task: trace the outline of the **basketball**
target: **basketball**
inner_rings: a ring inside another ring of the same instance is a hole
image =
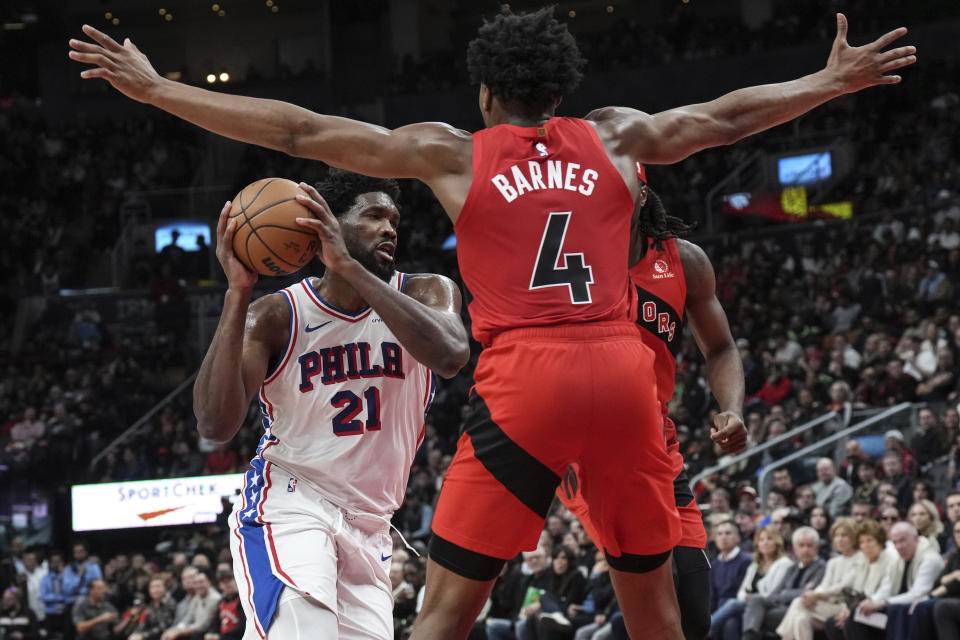
[[[281,178],[265,178],[250,184],[240,191],[232,201],[229,219],[240,216],[240,221],[235,233],[233,243],[234,253],[246,267],[263,275],[278,276],[290,274],[305,266],[315,255],[319,246],[319,240],[312,231],[297,224],[296,217],[314,217],[311,211],[296,201],[296,195],[301,192],[296,182]]]

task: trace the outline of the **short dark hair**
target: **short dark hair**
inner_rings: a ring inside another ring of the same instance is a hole
[[[396,180],[372,177],[336,168],[331,168],[326,177],[314,186],[327,203],[335,216],[340,217],[353,206],[360,195],[373,192],[383,192],[396,203],[400,194],[399,186]]]
[[[524,114],[537,115],[532,112],[550,107],[557,99],[572,92],[582,79],[582,69],[586,62],[566,25],[556,20],[553,5],[534,12],[515,14],[506,9],[490,20],[485,20],[467,49],[467,64],[472,82],[485,84],[496,97]]]

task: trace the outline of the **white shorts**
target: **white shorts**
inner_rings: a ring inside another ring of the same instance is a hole
[[[338,617],[339,640],[393,640],[393,600],[389,573],[392,551],[388,520],[374,516],[349,513],[328,501],[310,486],[270,462],[255,459],[245,476],[242,498],[231,513],[231,548],[241,603],[247,618],[244,640],[264,640],[276,612],[278,599],[284,587],[289,587],[329,608]]]

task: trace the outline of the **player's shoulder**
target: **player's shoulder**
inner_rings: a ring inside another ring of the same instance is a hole
[[[429,306],[437,306],[446,301],[456,300],[459,308],[460,292],[458,285],[451,279],[443,275],[432,273],[408,273],[402,287],[403,293]]]
[[[276,291],[258,298],[251,303],[248,309],[247,318],[248,328],[255,328],[268,330],[278,328],[288,328],[291,314],[290,302],[285,294],[280,291]]]
[[[628,137],[635,137],[643,134],[646,129],[652,125],[651,115],[643,111],[633,108],[617,106],[608,106],[591,111],[584,119],[596,129],[599,136],[606,143],[622,141]]]
[[[675,240],[683,269],[688,291],[695,290],[700,282],[712,292],[715,278],[713,265],[703,248],[690,241],[679,238]]]

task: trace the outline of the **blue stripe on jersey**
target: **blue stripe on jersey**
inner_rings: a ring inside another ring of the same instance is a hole
[[[434,372],[430,371],[429,376],[429,389],[427,401],[424,412],[425,417],[429,412],[433,402],[436,390],[437,382],[437,378]]]
[[[240,523],[239,532],[243,540],[243,551],[252,586],[252,596],[254,611],[262,630],[268,629],[277,608],[278,599],[285,584],[273,574],[266,544],[264,527],[256,520],[260,503],[263,499],[264,480],[263,475],[265,464],[263,460],[255,459],[252,464],[253,468],[246,472],[244,497],[246,508],[240,515]]]
[[[364,314],[371,308],[366,306],[355,312],[350,312],[339,308],[325,300],[316,290],[308,277],[304,281],[312,294],[317,300],[330,309],[338,313],[351,318],[355,318]]]

